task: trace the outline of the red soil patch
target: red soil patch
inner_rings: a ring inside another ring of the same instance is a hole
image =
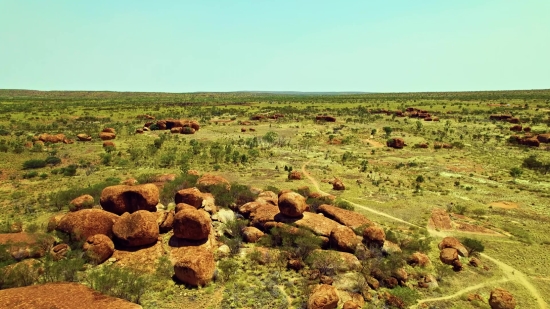
[[[515,203],[506,201],[501,201],[497,202],[493,202],[488,205],[499,208],[508,209],[515,209],[519,208],[519,205]]]
[[[428,223],[428,225],[431,229],[446,230],[452,230],[453,228],[452,222],[450,217],[448,213],[443,209],[439,208],[434,208],[433,210],[432,208],[432,213]]]

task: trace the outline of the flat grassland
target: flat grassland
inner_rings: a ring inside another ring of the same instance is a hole
[[[434,240],[428,253],[433,265],[430,270],[441,279],[437,290],[417,290],[411,305],[418,301],[441,308],[488,308],[487,300],[492,287],[504,287],[513,294],[520,308],[545,308],[550,301],[550,190],[550,144],[541,143],[539,147],[530,147],[508,142],[511,135],[550,133],[550,90],[493,92],[300,95],[269,93],[197,93],[187,94],[88,92],[47,92],[0,89],[0,225],[5,233],[16,223],[28,231],[44,231],[51,215],[67,212],[68,202],[80,189],[108,183],[119,183],[130,178],[141,180],[156,175],[186,173],[189,169],[223,176],[231,182],[262,189],[273,187],[283,190],[304,187],[336,196],[337,202],[352,205],[355,210],[390,230],[428,230]],[[236,290],[253,276],[260,286],[273,276],[268,268],[262,266],[244,267],[227,284],[219,281],[201,289],[181,289],[170,280],[164,284],[166,289],[144,294],[142,305],[153,308],[177,308],[184,301],[188,307],[256,308],[253,304],[239,303]],[[480,257],[486,269],[469,267],[460,272],[442,270],[437,244],[444,235],[480,240],[486,249]],[[200,131],[188,135],[159,130],[134,133],[147,122],[161,119],[191,119],[200,122]],[[288,298],[288,306],[300,308],[302,293],[296,285],[280,287]],[[523,128],[529,127],[531,132],[514,132],[509,129],[515,124],[488,118],[493,114],[506,114],[518,118]],[[435,208],[450,214],[451,228],[428,224]],[[75,143],[36,143],[37,136],[44,133],[63,134]],[[115,148],[104,148],[98,135],[104,127],[116,129]],[[60,158],[61,162],[37,168],[23,168],[25,163],[34,159],[44,160],[49,157]],[[407,107],[429,112],[433,121],[410,117]],[[390,138],[402,138],[407,145],[401,150],[386,146]],[[291,283],[299,277],[295,272],[284,270],[281,276]],[[334,191],[331,183],[336,177],[344,183],[345,191]],[[288,180],[289,168],[304,174],[301,180]],[[468,293],[479,293],[485,301],[467,301]],[[334,116],[335,122],[315,120],[318,115]],[[88,142],[78,141],[76,134],[87,134],[93,138]],[[513,267],[512,273],[497,262]],[[171,201],[161,196],[161,202],[167,204]],[[156,120],[147,120],[143,115],[153,116]],[[475,290],[462,290],[480,284]],[[270,306],[280,306],[275,300]]]

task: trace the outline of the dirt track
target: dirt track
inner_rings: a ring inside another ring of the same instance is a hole
[[[424,299],[418,300],[418,304],[411,307],[412,308],[416,308],[419,303],[450,299],[457,297],[467,292],[481,288],[489,284],[510,281],[514,281],[525,287],[536,300],[540,309],[547,309],[548,306],[537,289],[527,278],[528,277],[518,270],[502,262],[481,252],[481,256],[493,262],[503,271],[506,276],[504,279],[497,281],[485,282],[459,291],[450,295],[438,298]],[[451,236],[457,231],[447,231],[443,232],[430,229],[410,223],[401,219],[369,207],[345,200],[355,206],[378,215],[391,219],[395,221],[420,228],[427,229],[431,236],[444,238],[443,237]],[[314,178],[307,172],[306,167],[311,161],[311,160],[302,165],[301,169],[303,173],[313,185],[317,191],[324,195],[328,195],[330,194],[321,190],[316,179]]]

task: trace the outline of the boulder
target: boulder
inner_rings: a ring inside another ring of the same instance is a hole
[[[363,215],[356,212],[339,208],[331,205],[323,204],[316,210],[323,214],[327,217],[334,220],[339,223],[354,229],[364,225],[372,225],[373,223]]]
[[[489,304],[491,307],[491,309],[514,309],[516,306],[516,302],[512,294],[505,290],[501,288],[497,288],[493,290],[492,289],[489,300]]]
[[[196,209],[198,209],[193,206],[185,203],[177,203],[175,207],[175,213],[177,213],[185,209],[193,208]]]
[[[360,306],[353,301],[351,300],[349,300],[345,302],[343,306],[343,309],[361,309],[361,306]]]
[[[57,227],[62,218],[66,215],[63,214],[59,214],[52,216],[48,221],[47,228],[47,232],[53,232]]]
[[[387,146],[390,147],[398,149],[402,149],[405,145],[405,143],[403,139],[401,138],[392,138],[387,141]]]
[[[515,125],[511,127],[510,126],[510,131],[521,132],[523,129],[522,125]]]
[[[210,282],[213,278],[216,264],[215,264],[213,252],[202,247],[195,246],[185,247],[185,250],[178,251],[178,256],[174,258],[176,259],[174,267],[175,275],[179,280],[186,284],[194,286],[203,286]]]
[[[156,211],[156,206],[159,202],[159,190],[157,186],[153,184],[143,184],[141,185],[128,186],[124,185],[118,185],[106,187],[101,193],[100,202],[101,206],[107,211],[120,215],[126,212],[132,213],[139,210]]]
[[[550,133],[546,133],[544,134],[539,134],[536,136],[537,140],[541,143],[550,143]]]
[[[385,238],[385,233],[383,229],[377,226],[369,226],[364,230],[363,235],[364,240],[366,244],[370,245],[374,245],[380,247],[384,246]]]
[[[104,262],[111,257],[114,252],[115,248],[114,244],[110,238],[102,234],[99,234],[88,237],[83,245],[83,250],[87,258],[91,261],[96,264],[100,264]]]
[[[336,288],[330,285],[322,284],[314,288],[311,295],[309,297],[307,304],[307,309],[335,309],[338,305],[339,299]]]
[[[174,211],[163,211],[161,212],[157,212],[157,223],[159,227],[159,231],[160,233],[164,233],[168,232],[173,229],[173,225],[174,221],[175,213]]]
[[[384,278],[383,281],[384,286],[390,289],[392,289],[398,286],[398,282],[399,283],[397,279],[393,277],[386,277],[388,278]]]
[[[419,252],[415,252],[410,256],[408,260],[408,264],[412,266],[419,266],[423,267],[427,266],[431,264],[429,257],[425,254]]]
[[[278,208],[272,205],[263,202],[253,201],[255,202],[250,202],[239,206],[238,211],[243,215],[247,217],[253,212],[257,209],[262,206],[269,206],[275,208],[278,212]]]
[[[332,182],[333,188],[333,190],[337,190],[342,191],[340,190],[345,190],[345,186],[341,180],[337,178]]]
[[[281,213],[289,217],[301,217],[305,210],[307,206],[305,198],[301,195],[295,192],[286,192],[279,196],[278,202],[278,206]]]
[[[250,243],[255,243],[260,240],[259,239],[265,235],[264,233],[255,227],[244,227],[242,231],[244,241]]]
[[[105,128],[101,131],[107,133],[111,133],[116,134],[116,132],[114,128]]]
[[[95,309],[99,308],[104,309],[139,309],[143,307],[125,300],[105,295],[86,286],[78,283],[59,282],[57,283],[50,283],[0,290],[0,300],[2,307],[7,308],[19,309],[26,308],[41,309],[64,308]]]
[[[336,250],[347,252],[354,253],[358,244],[361,243],[357,236],[351,228],[345,226],[339,225],[332,230],[330,234],[330,242],[332,247],[338,249]]]
[[[58,143],[63,142],[66,138],[64,134],[60,134],[52,135],[46,133],[39,135],[39,140],[45,143],[47,142],[52,143]]]
[[[210,233],[212,223],[209,214],[202,210],[198,210],[190,206],[181,210],[175,214],[173,226],[174,235],[175,237],[189,240],[200,240],[207,239]]]
[[[339,224],[336,222],[319,214],[309,212],[305,212],[301,218],[293,218],[279,215],[275,217],[276,221],[295,225],[298,227],[305,228],[311,230],[314,234],[325,237],[329,237],[331,233]]]
[[[99,135],[100,139],[103,140],[111,140],[116,138],[116,134],[112,133],[102,132]]]
[[[135,131],[136,134],[143,134],[144,133],[144,129],[142,128],[137,128]]]
[[[453,248],[457,250],[460,255],[464,257],[468,257],[468,251],[465,246],[461,244],[459,240],[453,237],[446,237],[438,244],[438,248],[441,250],[447,248]]]
[[[91,141],[92,139],[92,137],[87,134],[78,134],[77,137],[78,140],[81,141]]]
[[[203,194],[198,188],[194,187],[192,188],[188,188],[177,191],[175,197],[175,202],[176,204],[181,203],[185,203],[190,205],[198,209],[202,207],[203,201]]]
[[[250,225],[255,226],[260,228],[264,228],[264,224],[265,225],[270,222],[275,222],[275,217],[280,214],[279,208],[264,204],[256,208],[254,211],[250,212],[249,218],[250,220]]]
[[[129,213],[124,213],[113,226],[113,233],[115,236],[117,241],[124,246],[130,247],[143,246],[153,244],[157,242],[159,234],[159,227],[156,221],[157,217],[156,214],[143,210],[139,210],[131,214]]]
[[[278,195],[275,193],[271,191],[262,191],[264,192],[260,192],[257,197],[256,202],[261,203],[266,203],[270,204],[274,206],[278,206]]]
[[[477,258],[473,257],[469,260],[469,264],[474,267],[478,267],[481,266],[481,261]]]
[[[458,257],[458,252],[456,249],[452,248],[445,248],[440,251],[440,259],[442,263],[449,265],[455,265],[459,258]]]
[[[398,254],[402,253],[402,251],[398,244],[396,244],[390,241],[386,240],[383,245],[381,249],[381,251],[385,254],[390,255],[394,254]]]
[[[115,146],[114,142],[109,141],[105,141],[105,143],[104,141],[102,145],[104,149],[105,148],[110,147],[112,148],[116,148],[116,144]]]
[[[71,251],[71,250],[68,244],[63,243],[52,247],[50,250],[50,254],[55,261],[61,260],[61,259],[65,258],[68,252]]]
[[[288,179],[295,180],[301,180],[302,178],[302,174],[298,171],[297,171],[294,170],[289,173],[288,174]]]
[[[219,185],[223,186],[228,190],[230,190],[231,186],[228,180],[223,177],[218,175],[206,174],[204,175],[198,179],[196,185],[202,189],[203,187],[207,192],[210,187]]]
[[[80,210],[84,208],[91,208],[91,207],[94,203],[94,198],[90,195],[86,194],[78,197],[74,199],[70,202],[69,210],[72,211],[76,211]]]
[[[90,236],[98,234],[102,234],[112,238],[112,228],[114,224],[119,218],[117,215],[100,209],[85,209],[74,212],[71,212],[65,215],[60,221],[56,229],[70,235],[72,240],[77,241],[84,241]]]

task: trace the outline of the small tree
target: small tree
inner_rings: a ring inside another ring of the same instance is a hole
[[[387,126],[385,127],[383,127],[384,132],[385,130],[386,136],[387,137],[389,137],[391,134],[393,130],[391,127]]]
[[[521,168],[517,167],[513,167],[510,171],[510,175],[515,179],[521,176],[523,172],[523,170]]]
[[[468,250],[470,255],[474,254],[475,253],[480,253],[484,251],[484,245],[479,240],[470,238],[465,238],[463,239],[462,240],[462,244],[467,247]]]

